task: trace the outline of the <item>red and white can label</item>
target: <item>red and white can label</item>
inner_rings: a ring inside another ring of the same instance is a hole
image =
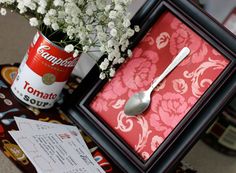
[[[24,58],[19,68],[18,73],[11,87],[11,89],[15,95],[18,98],[25,103],[34,107],[44,109],[52,107],[55,102],[59,96],[74,67],[78,61],[79,57],[73,57],[73,53],[66,53],[63,49],[52,43],[44,37],[41,33],[37,32]]]

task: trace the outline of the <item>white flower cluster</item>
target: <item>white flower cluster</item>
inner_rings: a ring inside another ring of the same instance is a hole
[[[2,15],[6,14],[5,8],[16,9],[18,13],[26,16],[29,20],[30,26],[36,27],[40,30],[42,25],[52,29],[53,33],[59,30],[66,33],[68,40],[60,40],[60,43],[64,42],[66,52],[74,52],[74,56],[78,56],[79,52],[85,52],[89,51],[91,47],[97,47],[99,52],[100,51],[107,54],[107,57],[99,66],[101,70],[100,78],[110,77],[114,76],[116,64],[122,64],[125,60],[125,56],[131,55],[131,51],[127,49],[129,42],[129,38],[133,36],[135,31],[140,29],[135,25],[135,30],[131,29],[130,17],[129,13],[127,11],[127,7],[131,2],[133,0],[0,0],[0,11]]]

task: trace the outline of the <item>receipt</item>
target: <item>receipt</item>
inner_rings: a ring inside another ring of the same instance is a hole
[[[104,173],[104,171],[97,163],[93,158],[81,136],[78,129],[74,126],[61,125],[22,118],[16,118],[15,119],[20,131],[9,131],[10,136],[11,135],[27,156],[35,167],[37,172],[48,173],[46,172],[55,173],[97,173]]]
[[[14,117],[16,123],[19,130],[22,131],[38,131],[54,129],[58,128],[60,129],[64,128],[66,130],[70,131],[70,132],[75,134],[75,138],[80,145],[85,149],[87,153],[91,155],[91,154],[83,138],[80,133],[78,128],[74,126],[70,125],[66,125],[60,124],[51,123],[40,121],[24,118],[18,117]]]

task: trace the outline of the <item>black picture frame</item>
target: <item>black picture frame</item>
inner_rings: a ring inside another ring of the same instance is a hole
[[[234,37],[223,27],[216,21],[196,6],[191,1],[183,0],[162,0],[158,1],[148,1],[134,17],[132,21],[133,24],[140,24],[141,31],[134,36],[130,42],[130,49],[134,48],[141,39],[142,39],[153,24],[163,12],[167,10],[172,12],[176,17],[180,19],[195,32],[205,39],[209,43],[228,59],[229,63],[220,76],[192,109],[188,114],[190,118],[183,119],[179,125],[165,141],[146,162],[141,161],[108,127],[104,124],[100,120],[90,108],[89,105],[94,97],[102,88],[107,82],[107,80],[100,80],[98,67],[94,66],[70,98],[65,101],[65,109],[72,120],[97,143],[100,147],[121,170],[132,173],[140,172],[144,173],[165,172],[171,171],[175,164],[180,160],[199,138],[204,131],[216,117],[218,113],[236,92],[236,76],[235,72],[236,68],[236,48],[233,43],[236,41]]]

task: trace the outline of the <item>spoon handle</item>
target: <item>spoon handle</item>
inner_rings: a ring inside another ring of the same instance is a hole
[[[156,78],[155,79],[152,84],[148,90],[149,92],[153,92],[151,91],[168,75],[183,59],[190,53],[190,49],[188,47],[184,47],[178,54],[171,63],[164,71],[161,75]]]

